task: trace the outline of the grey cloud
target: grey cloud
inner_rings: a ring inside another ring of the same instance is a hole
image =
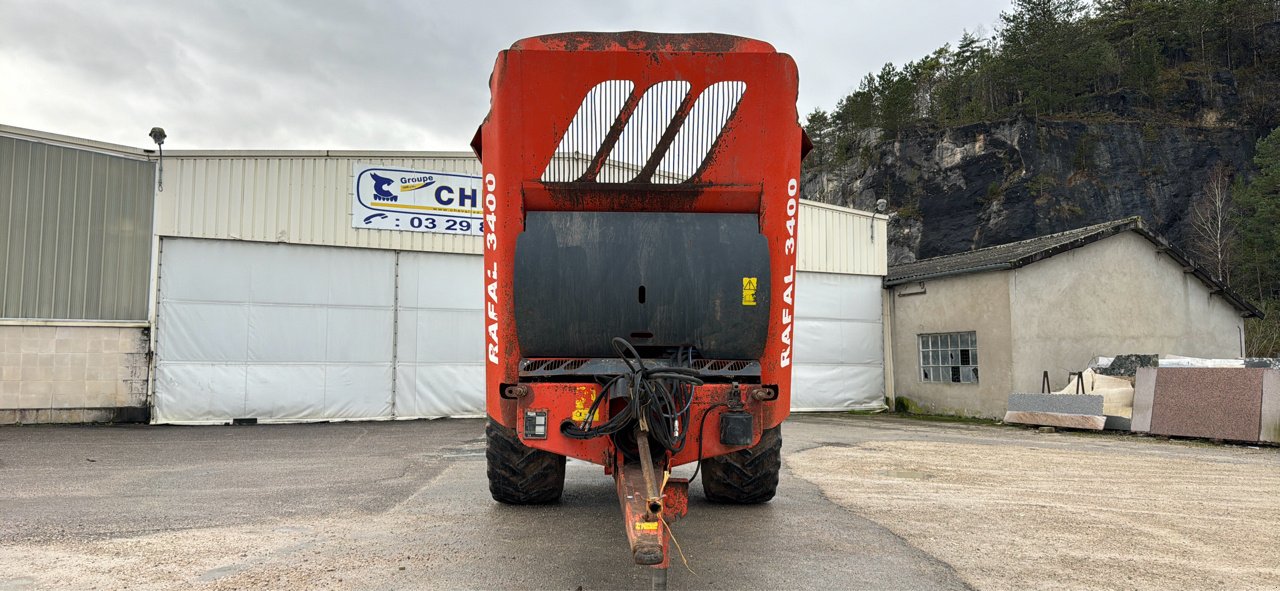
[[[496,53],[521,37],[567,30],[611,30],[716,31],[760,38],[795,56],[801,70],[800,112],[831,107],[867,73],[887,62],[914,59],[959,36],[962,30],[991,25],[1008,0],[815,3],[811,2],[650,1],[625,3],[572,1],[514,2],[160,1],[0,0],[0,103],[0,122],[132,145],[147,145],[145,133],[153,124],[166,127],[173,148],[268,148],[463,149],[488,107],[487,81]]]

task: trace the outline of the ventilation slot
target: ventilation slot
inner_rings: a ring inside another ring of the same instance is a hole
[[[598,84],[587,93],[542,176],[543,182],[571,182],[579,180],[587,171],[591,162],[602,149],[605,137],[617,121],[623,106],[632,94],[634,83],[624,80],[610,80]]]
[[[624,183],[634,180],[653,156],[661,138],[666,133],[679,109],[689,92],[690,84],[685,81],[664,81],[654,85],[647,90],[628,119],[626,125],[595,180],[604,183]]]
[[[572,371],[581,368],[586,364],[587,360],[583,359],[572,359],[553,358],[549,359],[535,359],[525,360],[522,365],[522,372],[543,372],[547,373],[561,371]]]
[[[703,91],[690,111],[652,178],[653,183],[678,183],[688,181],[701,169],[712,148],[721,135],[729,119],[737,107],[746,89],[746,83],[740,80],[715,83]]]
[[[692,365],[694,369],[701,371],[720,372],[732,372],[741,371],[745,369],[749,366],[749,362],[740,360],[696,360]]]

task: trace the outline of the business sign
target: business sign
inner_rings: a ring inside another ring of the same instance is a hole
[[[475,235],[483,235],[483,217],[481,207],[481,177],[462,174],[380,167],[356,164],[353,171],[354,181],[352,212],[352,226],[356,228],[429,232]]]

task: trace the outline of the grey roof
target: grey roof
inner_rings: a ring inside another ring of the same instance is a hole
[[[1132,231],[1141,235],[1184,267],[1187,272],[1192,273],[1214,293],[1218,293],[1232,303],[1243,315],[1262,318],[1262,312],[1193,263],[1188,256],[1149,229],[1137,216],[1012,243],[890,266],[884,282],[885,287],[937,278],[989,271],[1015,269],[1123,232]]]

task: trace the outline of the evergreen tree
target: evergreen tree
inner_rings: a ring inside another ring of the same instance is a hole
[[[914,99],[915,87],[910,77],[903,71],[899,71],[891,64],[886,64],[875,78],[874,93],[877,108],[876,113],[882,128],[891,133],[898,133],[915,119]]]
[[[1280,288],[1280,127],[1258,142],[1254,162],[1260,170],[1251,182],[1237,184],[1233,197],[1240,211],[1239,226],[1240,241],[1236,255],[1237,264],[1232,276],[1237,278],[1236,286],[1246,293],[1261,300],[1273,298],[1275,289]]]
[[[1108,48],[1085,20],[1086,6],[1083,0],[1014,0],[1012,11],[1002,13],[1000,17],[1001,27],[999,35],[1001,45],[1004,77],[1013,83],[1016,90],[1015,102],[1026,106],[1033,115],[1066,111],[1078,104],[1077,97],[1095,89],[1099,74],[1108,74],[1112,67]]]
[[[1197,123],[1223,86],[1221,73],[1227,69],[1231,93],[1240,98],[1235,123],[1269,129],[1280,123],[1280,68],[1265,59],[1270,36],[1280,18],[1280,0],[1013,0],[1011,8],[1001,14],[997,33],[991,37],[966,31],[954,47],[946,45],[921,59],[898,67],[891,63],[869,75],[828,114],[831,141],[821,142],[814,159],[832,163],[846,162],[858,130],[876,128],[893,137],[927,119],[948,126],[1022,115],[1063,117],[1096,112],[1163,121],[1174,117]]]
[[[819,108],[815,108],[807,117],[804,128],[813,145],[815,164],[823,164],[832,156],[835,138],[835,131],[832,119],[828,113]]]

